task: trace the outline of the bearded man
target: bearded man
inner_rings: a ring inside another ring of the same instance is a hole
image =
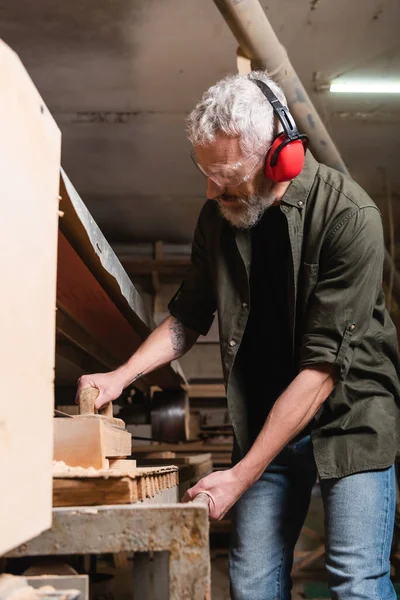
[[[111,373],[83,376],[78,389],[92,385],[99,389],[98,407],[118,397],[123,389],[143,374],[184,355],[201,335],[206,335],[217,312],[219,325],[221,353],[229,409],[235,437],[232,468],[206,477],[187,493],[186,500],[203,491],[210,497],[210,517],[219,519],[233,506],[234,528],[230,558],[231,596],[233,600],[288,600],[291,596],[291,571],[294,549],[307,512],[312,489],[318,476],[325,514],[326,562],[332,598],[336,600],[396,599],[391,582],[389,556],[393,529],[395,502],[394,460],[400,443],[399,368],[396,330],[386,310],[382,285],[384,246],[380,212],[367,194],[349,177],[315,161],[288,110],[282,90],[261,71],[246,76],[229,76],[210,88],[188,118],[188,134],[193,146],[192,159],[207,178],[207,200],[201,212],[194,237],[191,268],[169,307],[170,315],[149,337],[127,363]]]

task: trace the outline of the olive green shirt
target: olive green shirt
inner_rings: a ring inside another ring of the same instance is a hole
[[[292,259],[289,280],[290,329],[292,333],[292,349],[298,371],[311,365],[332,364],[337,370],[337,384],[312,421],[312,441],[318,471],[321,478],[336,478],[358,472],[389,467],[394,461],[400,442],[400,409],[399,362],[396,330],[385,308],[382,280],[384,245],[380,213],[368,195],[350,178],[315,161],[308,151],[305,166],[301,174],[291,183],[281,201],[280,208],[287,219]],[[227,392],[228,405],[236,439],[241,457],[249,450],[246,399],[235,364],[235,358],[245,330],[250,307],[249,280],[251,261],[251,231],[234,228],[221,216],[216,201],[207,201],[200,214],[194,237],[191,266],[185,279],[169,306],[171,314],[188,327],[203,335],[208,332],[217,311],[218,317],[222,363]],[[265,339],[265,344],[273,344],[274,340]],[[264,376],[268,378],[267,364]]]

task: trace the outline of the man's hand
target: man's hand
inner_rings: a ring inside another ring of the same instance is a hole
[[[211,519],[216,520],[222,519],[224,516],[246,490],[249,484],[238,478],[234,469],[230,469],[225,471],[217,471],[203,478],[193,487],[188,490],[183,497],[182,502],[188,502],[194,499],[199,493],[206,493],[209,497],[209,515]]]
[[[113,371],[108,373],[101,373],[89,375],[83,375],[78,381],[78,386],[76,398],[76,403],[78,403],[79,393],[85,388],[91,387],[96,388],[100,391],[95,403],[95,408],[99,409],[106,404],[114,400],[120,396],[124,388],[120,375],[116,372]]]

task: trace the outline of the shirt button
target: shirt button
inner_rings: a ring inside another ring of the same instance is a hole
[[[236,341],[232,340],[229,342],[229,344],[232,348],[233,347],[236,345]]]
[[[242,308],[247,308],[248,307],[248,303],[247,302],[243,302],[242,304]]]
[[[353,322],[350,326],[350,330],[353,331],[354,331],[355,327],[356,329],[356,324],[354,323]]]
[[[297,204],[299,207],[303,206],[304,202],[300,200],[300,201],[297,202]]]

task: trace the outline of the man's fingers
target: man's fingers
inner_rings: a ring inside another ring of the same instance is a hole
[[[98,410],[110,402],[106,395],[99,390],[99,394],[95,402],[95,408]]]
[[[200,490],[197,491],[197,489],[198,485],[195,486],[186,491],[181,501],[182,502],[184,503],[192,501],[195,496],[200,493]]]

